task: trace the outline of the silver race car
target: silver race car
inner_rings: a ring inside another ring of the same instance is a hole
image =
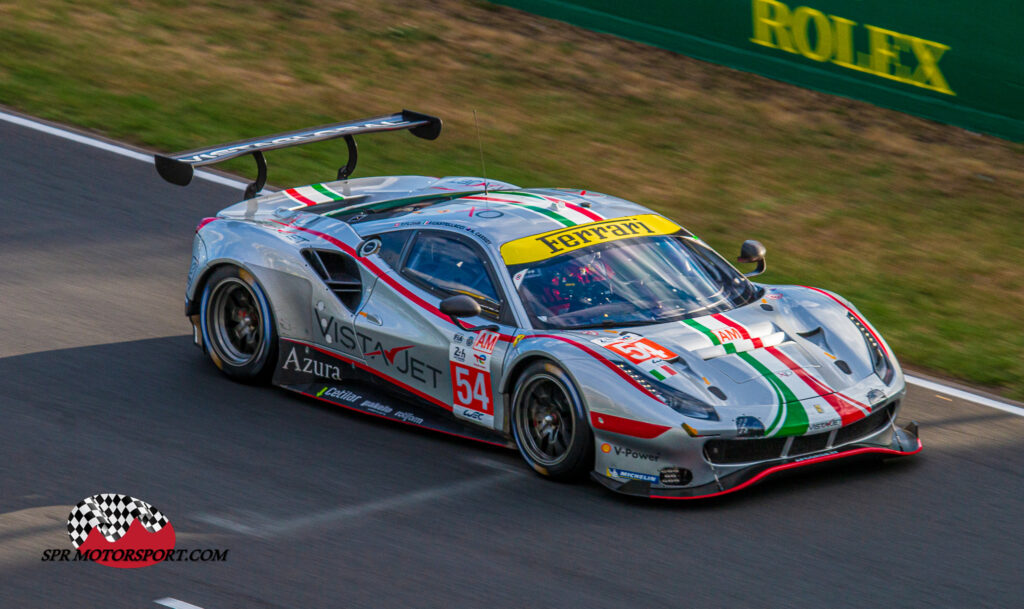
[[[186,311],[194,327],[194,340],[227,376],[245,382],[266,382],[352,410],[517,449],[534,470],[553,479],[571,479],[587,474],[612,490],[633,495],[684,499],[720,495],[744,488],[777,471],[856,455],[907,456],[921,450],[916,424],[895,424],[906,383],[892,350],[852,304],[834,293],[813,287],[762,285],[747,279],[765,270],[764,249],[757,241],[744,242],[738,262],[758,265],[744,276],[691,232],[652,210],[617,197],[578,189],[525,188],[484,178],[396,176],[349,179],[358,159],[354,135],[403,129],[429,141],[440,135],[440,119],[404,110],[392,115],[324,126],[155,158],[158,173],[173,184],[188,185],[194,168],[251,153],[259,172],[240,202],[198,223],[187,284]],[[345,139],[350,157],[333,181],[267,193],[264,151],[334,138]]]

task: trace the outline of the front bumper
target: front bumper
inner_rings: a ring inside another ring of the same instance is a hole
[[[894,428],[890,444],[886,446],[865,442],[849,444],[836,449],[769,463],[752,465],[716,479],[709,483],[693,487],[671,488],[659,487],[653,488],[650,482],[639,480],[622,481],[593,472],[592,477],[606,487],[614,491],[628,495],[662,499],[697,499],[715,497],[735,492],[748,487],[775,473],[815,464],[862,455],[875,455],[884,457],[907,456],[920,452],[923,447],[918,434],[917,424],[912,422],[905,426]]]

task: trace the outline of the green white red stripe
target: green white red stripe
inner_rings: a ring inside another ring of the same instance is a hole
[[[770,322],[762,322],[747,328],[720,314],[716,314],[698,318],[682,320],[682,324],[699,333],[705,340],[691,340],[687,345],[690,350],[699,351],[705,360],[716,354],[735,353],[764,347],[770,344],[778,344],[785,335],[777,332],[773,333],[774,327]],[[709,354],[705,357],[705,350]]]
[[[324,184],[320,183],[311,185],[283,190],[283,193],[291,199],[305,206],[309,206],[336,201],[343,201],[345,197]]]
[[[777,345],[781,342],[776,333],[761,337],[764,332],[763,328],[749,328],[724,315],[718,314],[684,321],[684,325],[702,334],[713,347],[735,355],[758,372],[772,388],[777,400],[777,407],[766,427],[766,436],[784,436],[823,431],[851,423],[871,413],[870,407],[834,390],[810,369],[800,364],[796,353],[788,353]],[[786,367],[780,371],[780,364]]]
[[[565,227],[570,227],[591,222],[605,220],[603,216],[593,211],[559,199],[528,193],[519,193],[499,192],[485,195],[481,194],[463,197],[464,200],[509,204],[545,217]]]
[[[664,381],[678,374],[676,370],[668,363],[663,360],[657,359],[653,359],[639,365],[640,368],[655,378],[660,381]]]

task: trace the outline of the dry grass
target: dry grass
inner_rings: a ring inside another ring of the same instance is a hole
[[[932,371],[986,385],[1024,398],[1024,275],[1017,268],[1024,256],[1023,147],[849,100],[824,95],[481,2],[461,0],[407,1],[242,2],[237,0],[181,2],[40,1],[0,3],[0,103],[167,151],[407,107],[443,116],[447,132],[434,144],[399,136],[362,139],[361,176],[378,173],[479,174],[472,110],[480,112],[489,175],[525,185],[581,186],[630,198],[667,212],[729,254],[747,237],[761,238],[771,253],[767,281],[813,283],[847,294],[880,326],[904,361]],[[277,183],[305,183],[329,176],[342,148],[329,144],[273,153],[271,180]]]

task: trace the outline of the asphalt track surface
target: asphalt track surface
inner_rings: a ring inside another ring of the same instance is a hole
[[[0,568],[0,607],[157,607],[155,600],[170,597],[207,609],[282,607],[1002,607],[1021,606],[1024,595],[1024,418],[912,386],[902,416],[920,421],[925,450],[915,458],[884,462],[840,463],[770,478],[745,492],[707,502],[654,502],[618,497],[592,483],[565,485],[547,482],[525,469],[516,453],[366,417],[276,390],[242,386],[225,379],[192,345],[181,305],[194,225],[240,196],[238,190],[199,180],[185,190],[162,182],[151,165],[0,122]],[[229,560],[219,563],[166,563],[142,569],[114,569],[94,564],[41,562],[43,548],[70,548],[64,527],[68,512],[80,499],[101,492],[126,493],[155,504],[178,531],[178,548],[227,547]]]

